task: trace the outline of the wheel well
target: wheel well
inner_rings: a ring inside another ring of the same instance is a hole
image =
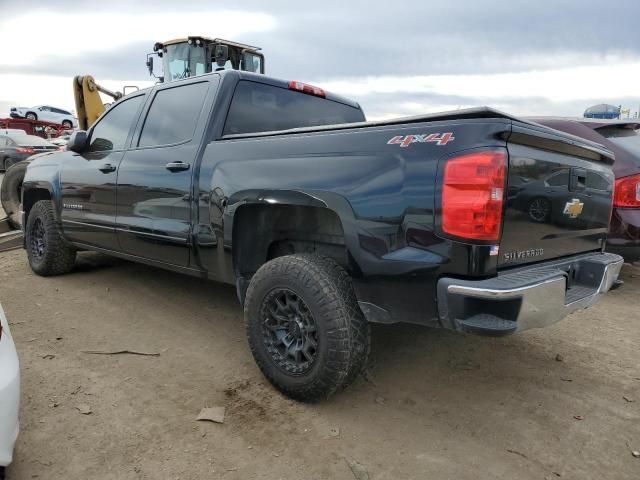
[[[341,221],[335,212],[327,208],[290,205],[247,205],[239,208],[235,215],[233,230],[233,257],[234,269],[237,277],[249,278],[267,261],[277,257],[297,253],[317,253],[331,258],[348,270],[348,258]]]
[[[51,200],[51,195],[49,191],[45,189],[39,188],[37,189],[32,189],[25,192],[24,191],[23,206],[22,208],[25,213],[25,219],[28,218],[29,212],[35,203],[41,200]]]

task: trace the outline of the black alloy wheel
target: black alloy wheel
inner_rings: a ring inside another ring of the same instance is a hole
[[[294,292],[286,288],[275,288],[264,298],[261,309],[263,341],[274,363],[285,372],[295,375],[301,375],[309,371],[317,356],[319,342],[316,323],[306,303]]]
[[[32,257],[37,260],[41,260],[45,253],[46,249],[46,233],[43,221],[41,218],[36,218],[33,223],[31,227],[31,232],[29,245],[30,251]]]

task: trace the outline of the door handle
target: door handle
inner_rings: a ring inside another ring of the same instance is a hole
[[[173,162],[167,163],[165,168],[171,172],[184,171],[188,170],[190,168],[190,164],[182,162],[183,161],[176,161],[178,162]]]
[[[117,167],[114,165],[108,163],[99,167],[99,171],[103,172],[104,173],[110,173],[116,171]]]

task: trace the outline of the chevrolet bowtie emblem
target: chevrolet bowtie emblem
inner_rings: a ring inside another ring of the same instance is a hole
[[[583,212],[584,203],[578,199],[574,199],[570,202],[566,202],[563,213],[571,218],[576,218]]]

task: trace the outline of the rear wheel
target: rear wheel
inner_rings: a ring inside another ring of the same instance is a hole
[[[296,400],[311,402],[322,400],[351,383],[364,368],[370,348],[370,329],[359,308],[349,277],[345,271],[332,260],[313,255],[296,254],[277,258],[263,265],[253,277],[248,288],[245,305],[245,319],[249,346],[258,365],[269,381],[284,394]]]
[[[25,116],[25,118],[33,120],[37,120],[37,115],[33,112],[28,112]]]
[[[43,276],[59,275],[69,272],[74,266],[76,254],[76,250],[68,245],[62,237],[57,226],[54,214],[52,202],[47,200],[42,200],[35,203],[30,212],[26,223],[25,236],[28,260],[31,268],[36,274]]]
[[[3,167],[5,171],[6,172],[11,166],[15,164],[14,160],[13,160],[10,158],[5,158],[3,161]]]

